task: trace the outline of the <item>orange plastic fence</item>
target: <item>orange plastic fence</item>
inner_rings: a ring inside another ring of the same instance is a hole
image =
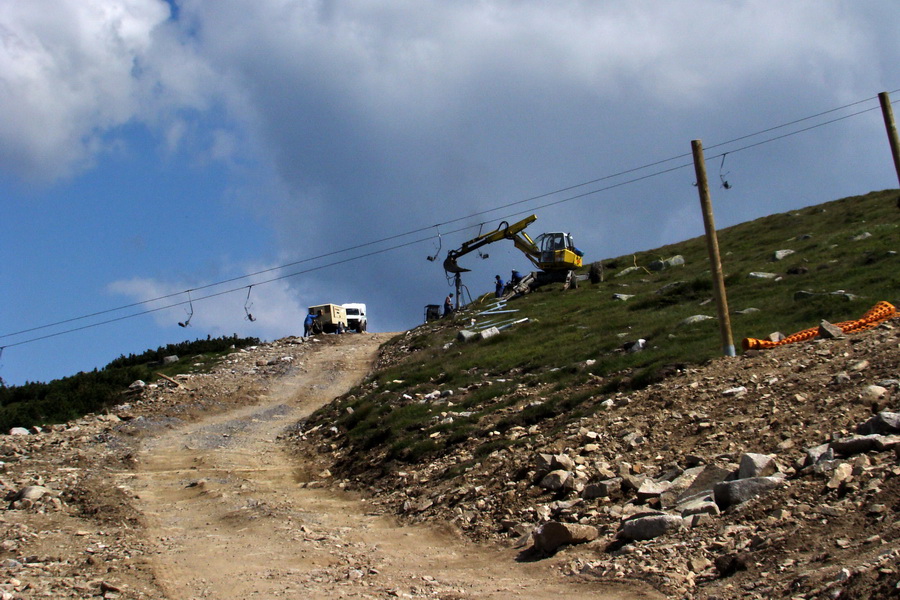
[[[846,333],[853,333],[863,331],[873,327],[888,319],[893,318],[897,312],[895,307],[889,302],[881,301],[868,311],[858,320],[849,321],[833,324]],[[812,339],[818,336],[819,328],[815,327],[795,333],[777,342],[752,338],[745,338],[742,342],[743,350],[756,349],[765,349]]]

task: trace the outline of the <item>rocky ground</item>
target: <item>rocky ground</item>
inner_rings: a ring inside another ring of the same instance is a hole
[[[134,386],[110,412],[100,415],[90,415],[69,423],[30,430],[15,429],[0,439],[0,485],[7,498],[0,515],[0,600],[27,598],[164,598],[146,559],[154,550],[144,535],[144,517],[135,509],[133,496],[119,484],[121,474],[135,467],[137,448],[146,438],[206,415],[223,412],[252,401],[303,357],[311,345],[296,337],[239,351],[229,356],[213,373],[190,375]]]
[[[552,559],[536,564],[515,562],[515,550],[475,544],[439,522],[429,526],[406,526],[369,501],[341,489],[315,457],[292,455],[283,441],[300,420],[360,382],[373,365],[379,345],[391,336],[384,333],[281,340],[236,352],[210,374],[163,378],[149,385],[137,383],[111,411],[47,429],[15,430],[0,438],[6,506],[0,514],[0,599],[70,598],[206,600],[238,598],[438,598],[444,600],[495,598],[634,600],[661,597],[648,586],[605,585],[587,578],[566,576]]]
[[[571,423],[563,416],[499,433],[483,422],[482,435],[423,465],[386,465],[380,455],[356,456],[339,430],[322,427],[335,413],[311,422],[295,438],[300,448],[318,451],[334,473],[338,485],[372,494],[378,504],[410,521],[449,523],[473,538],[519,547],[522,561],[564,558],[562,570],[607,581],[640,580],[675,598],[900,598],[900,381],[900,324],[896,319],[867,332],[838,339],[823,339],[716,360],[702,368],[683,368],[661,383],[636,392],[595,397],[593,414]],[[474,389],[436,389],[412,401],[443,403],[443,419],[456,417],[455,407]],[[523,386],[516,391],[511,413],[544,400],[549,389]],[[498,437],[516,442],[482,457],[477,447]],[[478,386],[516,378],[511,374],[494,374]],[[382,362],[393,363],[400,357],[384,355]]]
[[[637,392],[596,397],[596,411],[574,423],[555,419],[486,436],[514,438],[517,443],[476,459],[478,438],[427,464],[371,469],[378,456],[348,456],[339,430],[302,423],[287,440],[304,458],[306,469],[323,475],[315,486],[360,491],[371,497],[372,511],[400,514],[404,520],[453,528],[476,540],[517,548],[520,564],[551,564],[562,573],[616,585],[632,580],[651,585],[670,598],[887,598],[900,596],[900,461],[898,457],[900,333],[896,320],[857,335],[775,348],[676,372],[667,381]],[[139,446],[150,436],[252,402],[294,367],[316,343],[290,338],[232,354],[213,374],[184,376],[134,388],[109,414],[93,415],[63,425],[0,436],[0,481],[8,501],[0,515],[0,598],[157,598],[166,596],[148,557],[160,549],[146,536],[146,523],[131,489],[121,485],[123,474],[136,467]],[[468,390],[438,390],[424,401],[446,403],[447,417]],[[522,387],[510,412],[540,401],[545,389]],[[425,587],[420,597],[451,597],[442,592]],[[329,335],[320,344],[335,343]]]

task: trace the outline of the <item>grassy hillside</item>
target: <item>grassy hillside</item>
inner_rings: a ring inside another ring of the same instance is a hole
[[[489,340],[466,344],[456,341],[457,332],[493,299],[486,297],[449,319],[423,325],[392,341],[385,350],[385,366],[364,385],[313,419],[337,419],[351,446],[364,449],[385,466],[393,461],[412,462],[444,452],[457,443],[520,425],[527,426],[567,412],[573,419],[596,410],[604,394],[647,386],[674,370],[721,356],[721,339],[715,318],[684,326],[683,320],[694,315],[716,316],[705,240],[701,237],[638,254],[602,260],[604,279],[601,283],[582,282],[576,290],[563,291],[559,285],[549,286],[507,304],[529,320]],[[896,189],[849,198],[768,217],[719,231],[735,346],[745,337],[764,337],[775,330],[788,334],[817,325],[822,319],[837,322],[858,318],[878,301],[900,301],[897,246],[899,216]],[[465,390],[452,409],[464,417],[442,420],[442,404],[418,401],[435,390]],[[508,410],[516,401],[516,389],[540,388],[542,401],[516,411]],[[648,269],[652,261],[682,255],[685,264],[656,272]],[[627,352],[624,344],[644,338],[647,347],[641,352]],[[498,439],[478,449],[486,454],[511,441]],[[794,250],[786,259],[774,261],[776,250]],[[776,274],[768,280],[750,276],[760,272]]]
[[[120,356],[102,369],[85,372],[45,383],[34,382],[19,386],[4,386],[0,381],[0,431],[6,432],[12,427],[31,427],[63,422],[106,409],[121,401],[128,386],[137,380],[157,380],[157,372],[169,376],[191,372],[204,372],[235,348],[241,348],[260,343],[257,338],[240,338],[235,335],[203,340],[187,341],[146,351],[138,355]],[[163,358],[176,355],[180,360],[164,364]]]

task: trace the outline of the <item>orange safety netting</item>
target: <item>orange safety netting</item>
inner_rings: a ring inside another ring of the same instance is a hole
[[[888,302],[881,301],[868,311],[858,320],[849,321],[833,324],[846,333],[855,333],[871,328],[886,320],[896,316],[896,308]],[[745,338],[742,342],[743,350],[756,349],[765,349],[787,344],[813,339],[819,335],[820,327],[815,327],[795,333],[777,342],[773,341],[751,338]]]

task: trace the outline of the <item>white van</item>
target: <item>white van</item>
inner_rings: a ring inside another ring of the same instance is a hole
[[[346,312],[346,316],[348,329],[357,331],[359,334],[367,330],[367,316],[366,305],[361,303],[350,303],[342,305]]]

